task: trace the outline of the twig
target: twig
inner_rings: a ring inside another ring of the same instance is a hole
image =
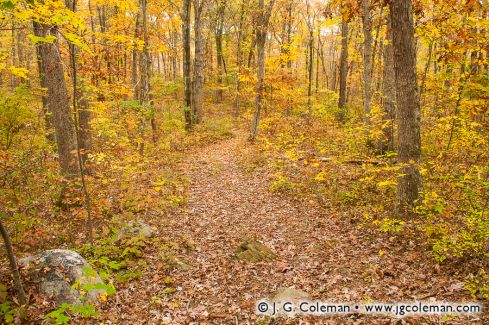
[[[90,245],[93,246],[93,222],[91,210],[91,203],[90,196],[88,191],[85,177],[84,162],[82,158],[80,146],[80,135],[78,123],[77,96],[77,77],[76,60],[75,47],[74,43],[69,45],[70,51],[70,56],[72,68],[73,90],[73,99],[74,121],[76,136],[77,139],[76,144],[76,148],[79,168],[84,195],[85,201],[85,207],[87,214],[88,237]],[[76,1],[74,1],[72,11],[76,11],[76,6],[75,8]]]
[[[380,165],[381,163],[380,161],[372,160],[354,159],[350,159],[348,160],[340,162],[342,163],[355,164],[360,165],[365,164]],[[319,157],[318,160],[322,162],[331,162],[335,159],[328,157]]]

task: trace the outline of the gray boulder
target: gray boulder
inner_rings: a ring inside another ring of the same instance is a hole
[[[68,250],[55,249],[46,251],[38,255],[24,258],[19,260],[19,265],[26,271],[28,278],[36,284],[40,293],[54,299],[57,305],[65,303],[76,305],[87,303],[95,303],[99,301],[99,295],[106,291],[93,288],[98,284],[103,284],[103,281],[82,256],[76,252]]]
[[[123,225],[120,229],[118,235],[119,240],[126,239],[135,238],[133,237],[149,238],[153,237],[155,232],[153,228],[145,223],[141,221],[130,221]]]

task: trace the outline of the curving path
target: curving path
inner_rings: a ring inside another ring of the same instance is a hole
[[[150,266],[140,279],[132,282],[129,287],[118,293],[117,304],[108,311],[109,319],[118,324],[190,324],[256,324],[255,302],[269,295],[280,287],[294,287],[307,292],[315,299],[338,302],[387,301],[411,301],[416,299],[461,300],[464,296],[459,282],[442,275],[417,247],[408,244],[400,245],[395,238],[371,238],[332,210],[328,211],[315,204],[269,192],[267,175],[263,174],[249,174],[240,168],[241,147],[246,146],[246,135],[238,132],[235,138],[202,148],[191,154],[182,167],[191,182],[188,205],[158,221],[160,236],[169,237],[180,245],[180,259],[193,266],[189,271],[179,268],[171,272],[176,284],[176,293],[160,295],[159,299],[152,299],[164,286],[164,278],[168,275],[159,263],[160,258],[156,250],[146,259]],[[245,237],[257,238],[273,250],[278,257],[274,261],[248,264],[234,260],[231,254]],[[398,324],[399,319],[351,315],[343,318],[314,318],[302,319],[302,323],[333,324]],[[441,322],[438,318],[423,318],[426,324]],[[406,324],[418,324],[420,319],[405,319]],[[290,319],[281,323],[299,324],[299,319]]]

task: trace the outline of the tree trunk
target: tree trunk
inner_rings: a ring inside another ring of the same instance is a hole
[[[239,117],[240,101],[240,96],[241,86],[240,79],[242,60],[242,47],[243,27],[244,23],[245,5],[245,0],[242,0],[241,4],[240,13],[240,18],[237,37],[237,48],[236,67],[237,65],[236,72],[236,87],[235,110],[235,117]]]
[[[252,64],[252,60],[254,64],[254,50],[257,44],[256,33],[256,29],[253,30],[253,35],[251,43],[249,50],[247,65],[248,68],[250,68]]]
[[[318,26],[318,37],[316,53],[316,78],[315,93],[317,94],[319,90],[319,65],[321,42],[321,30]]]
[[[172,32],[173,37],[172,38],[172,42],[173,50],[171,62],[172,64],[172,77],[173,81],[176,81],[177,77],[177,65],[179,66],[179,64],[177,64],[177,53],[178,53],[177,46],[177,33],[174,29]]]
[[[370,137],[370,119],[371,109],[372,93],[371,89],[372,73],[372,45],[373,41],[372,34],[372,24],[370,14],[370,5],[369,0],[363,0],[363,23],[364,45],[364,86],[364,121],[366,134],[368,140]]]
[[[74,44],[70,44],[71,67],[73,91],[73,109],[75,114],[75,119],[74,123],[78,123],[78,125],[75,124],[75,132],[78,131],[78,148],[80,152],[79,162],[81,162],[83,168],[88,156],[89,152],[92,148],[91,143],[91,136],[90,115],[89,102],[82,83],[77,76],[78,65],[76,61],[77,54],[78,52]],[[74,12],[76,12],[76,0],[65,0],[65,6]],[[80,175],[85,169],[85,168],[80,169]]]
[[[287,45],[286,43],[287,65],[287,74],[289,81],[287,84],[287,95],[286,114],[288,117],[291,113],[292,109],[292,101],[293,83],[291,82],[293,73],[292,66],[291,53],[292,39],[292,13],[294,4],[293,0],[289,0],[287,4],[287,18],[286,35],[286,39]]]
[[[11,59],[11,65],[15,67],[17,66],[16,45],[15,33],[16,27],[15,22],[12,22],[11,27],[11,55],[10,53]],[[11,80],[11,86],[12,90],[16,88],[18,86],[18,82],[17,77],[13,74],[12,73]]]
[[[383,56],[384,54],[383,89],[383,131],[384,139],[381,141],[379,149],[381,153],[394,150],[394,122],[396,114],[396,79],[394,67],[394,57],[392,41],[392,27],[389,20],[387,24],[387,42],[384,47]]]
[[[314,63],[314,43],[313,26],[310,26],[309,37],[309,57],[308,62],[309,60],[308,73],[308,103],[307,101],[308,109],[308,119],[310,119],[312,114],[311,109],[311,105],[312,105],[311,101],[312,91],[313,74],[314,66],[313,61]]]
[[[63,175],[67,177],[72,177],[78,175],[79,171],[76,154],[77,143],[75,129],[70,107],[68,91],[65,80],[62,60],[60,56],[60,52],[56,40],[52,44],[44,42],[37,45],[39,55],[41,71],[41,79],[47,89],[46,103],[48,110],[52,115],[52,121],[54,126],[60,164],[60,169]],[[45,37],[49,35],[58,36],[56,26],[49,26],[34,22],[34,34],[39,37]]]
[[[134,44],[134,48],[132,52],[132,75],[133,95],[133,99],[137,101],[140,97],[140,90],[139,92],[140,87],[138,77],[138,54],[136,44]],[[139,38],[140,18],[139,12],[136,17],[136,21],[134,34],[135,38]]]
[[[421,148],[420,129],[420,108],[416,67],[416,56],[413,17],[413,7],[412,0],[390,0],[390,14],[392,26],[394,55],[394,63],[396,79],[396,87],[398,118],[398,160],[403,165],[401,171],[403,176],[399,177],[397,194],[399,210],[403,215],[407,215],[415,205],[423,186],[419,168]]]
[[[223,1],[219,1],[217,11],[217,19],[215,33],[216,50],[217,70],[217,86],[218,88],[216,92],[216,102],[218,103],[222,102],[223,98],[223,82],[224,68],[225,62],[224,64],[223,49],[222,40],[224,24],[225,2]]]
[[[257,135],[260,118],[263,102],[263,85],[265,65],[265,45],[269,20],[273,6],[275,0],[270,0],[267,10],[265,10],[264,0],[258,0],[258,6],[259,13],[258,16],[258,22],[256,32],[257,58],[257,80],[256,89],[255,112],[251,127],[250,140],[254,141]]]
[[[182,20],[183,22],[183,45],[184,49],[183,54],[183,73],[185,88],[184,110],[185,126],[185,130],[190,130],[192,126],[192,109],[191,68],[190,28],[190,20],[191,4],[191,0],[183,0]]]
[[[342,38],[341,45],[340,65],[339,88],[339,113],[337,118],[340,122],[344,121],[346,117],[347,85],[348,63],[348,36],[349,30],[348,23],[344,17],[341,26],[341,34]]]
[[[203,91],[204,78],[203,75],[204,62],[203,43],[202,28],[203,30],[202,20],[205,15],[204,11],[206,2],[203,0],[193,0],[194,8],[194,29],[195,37],[194,41],[195,49],[193,90],[193,102],[192,111],[193,123],[196,124],[200,123],[202,119]]]
[[[144,40],[143,52],[140,56],[139,66],[140,74],[140,104],[149,112],[142,117],[141,134],[140,154],[144,154],[144,133],[148,114],[152,130],[152,135],[153,143],[156,143],[157,139],[156,132],[156,124],[154,116],[152,99],[150,82],[151,74],[151,56],[149,50],[148,19],[147,4],[147,0],[140,0],[142,31],[143,42]]]
[[[53,132],[52,134],[53,122],[52,114],[47,101],[47,94],[43,91],[41,99],[44,116],[45,123],[45,127],[47,131],[46,137],[48,141],[54,143],[55,139]],[[44,89],[46,88],[45,75],[44,71],[46,69],[43,64],[40,51],[40,47],[36,45],[36,56],[37,66],[38,70],[40,87]]]

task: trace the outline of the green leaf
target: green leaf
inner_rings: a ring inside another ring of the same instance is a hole
[[[35,45],[42,43],[46,43],[53,44],[56,39],[56,37],[52,35],[49,35],[45,37],[41,37],[33,35],[34,34],[29,34],[28,37]]]
[[[0,9],[13,9],[15,6],[14,2],[11,0],[0,0]]]

